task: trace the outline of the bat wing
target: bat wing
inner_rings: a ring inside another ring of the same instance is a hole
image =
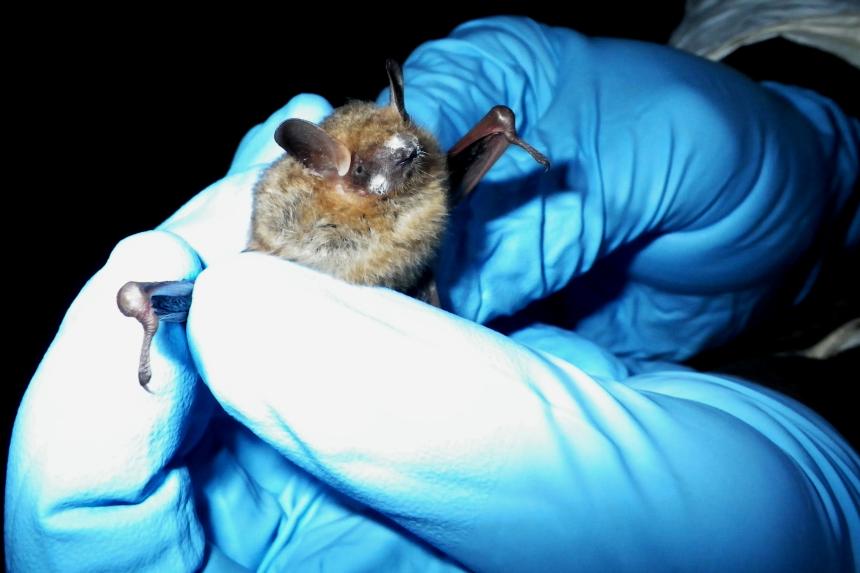
[[[466,198],[487,172],[511,144],[519,146],[529,153],[545,170],[549,169],[550,161],[533,147],[518,137],[515,127],[515,115],[511,109],[505,106],[499,105],[493,108],[456,144],[448,151],[448,164],[452,205],[456,205]]]
[[[194,283],[193,281],[180,281],[159,283],[158,287],[152,290],[150,294],[153,312],[164,322],[183,322],[187,320],[187,316],[190,309]]]

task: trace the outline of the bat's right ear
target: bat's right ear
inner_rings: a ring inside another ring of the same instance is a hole
[[[400,65],[393,59],[386,60],[386,68],[389,79],[390,89],[390,105],[396,109],[401,117],[405,121],[409,121],[409,117],[405,109],[404,90],[404,84],[402,72]]]
[[[275,141],[290,155],[301,162],[304,166],[320,175],[335,174],[343,177],[349,170],[351,163],[351,152],[344,144],[333,138],[321,128],[310,122],[299,119],[289,119],[282,123],[275,132]]]

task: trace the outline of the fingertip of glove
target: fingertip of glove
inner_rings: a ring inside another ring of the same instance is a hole
[[[147,231],[126,238],[119,242],[110,255],[106,267],[111,273],[124,276],[126,281],[155,281],[178,280],[192,277],[200,271],[202,264],[197,254],[186,241],[173,233],[162,231]]]
[[[329,102],[323,97],[315,94],[303,93],[292,98],[280,111],[275,114],[280,120],[291,118],[303,119],[314,123],[318,123],[332,112],[333,108]]]

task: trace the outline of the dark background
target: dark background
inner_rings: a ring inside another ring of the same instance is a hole
[[[425,4],[405,3],[380,9],[380,16],[327,4],[310,13],[255,11],[238,7],[189,16],[147,8],[120,13],[52,10],[49,22],[43,13],[6,24],[26,28],[25,40],[6,53],[12,81],[4,82],[13,102],[7,109],[7,149],[13,149],[6,163],[6,233],[12,261],[9,276],[18,279],[6,306],[12,313],[11,369],[0,414],[0,439],[6,448],[18,402],[73,297],[105,261],[111,249],[123,237],[156,226],[199,191],[227,172],[233,151],[244,133],[299,92],[320,93],[337,106],[348,98],[373,99],[385,84],[383,62],[387,56],[403,61],[420,42],[443,36],[461,21],[496,13],[526,14],[546,23],[571,27],[588,34],[627,37],[665,43],[683,15],[683,1],[655,3],[601,2],[599,7],[571,7],[567,15],[545,2],[471,3],[454,13]],[[857,73],[837,59],[777,40],[730,57],[729,63],[756,77],[809,85],[840,100],[858,116]],[[818,331],[856,311],[856,301],[845,294],[844,279],[836,272],[835,288],[842,305],[821,321],[815,308],[791,323],[819,322]],[[846,433],[852,434],[840,392],[808,397]],[[706,357],[702,364],[709,367],[757,354],[756,344],[747,340],[728,354]]]

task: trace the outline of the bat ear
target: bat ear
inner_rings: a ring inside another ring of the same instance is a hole
[[[408,121],[409,117],[405,109],[404,92],[404,85],[402,71],[400,66],[394,59],[387,59],[386,64],[386,68],[390,85],[390,105],[396,109],[404,121]]]
[[[333,138],[321,128],[310,122],[299,119],[289,119],[282,123],[275,132],[275,141],[289,154],[311,170],[321,175],[336,173],[340,176],[344,176],[349,170],[351,163],[351,152],[344,144]]]

